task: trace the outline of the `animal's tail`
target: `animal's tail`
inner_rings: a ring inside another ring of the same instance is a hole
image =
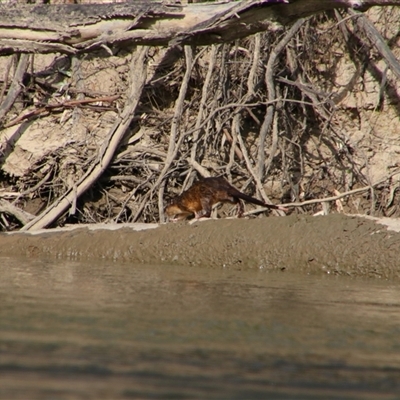
[[[254,204],[268,208],[273,209],[285,211],[289,211],[285,207],[272,204],[268,204],[262,201],[250,196],[243,193],[235,189],[235,193],[232,193],[233,196],[241,199]]]

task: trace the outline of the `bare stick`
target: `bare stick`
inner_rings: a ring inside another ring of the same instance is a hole
[[[191,162],[195,161],[197,150],[198,140],[199,136],[200,128],[199,128],[201,124],[206,106],[208,94],[210,89],[209,88],[212,75],[216,61],[216,56],[218,47],[214,45],[212,48],[211,53],[209,59],[209,64],[205,80],[203,85],[202,92],[202,96],[200,101],[198,115],[196,121],[195,127],[196,131],[194,132],[193,139],[193,145],[191,151]]]
[[[3,101],[4,95],[6,91],[9,79],[10,71],[14,62],[14,61],[18,59],[18,55],[16,54],[11,57],[5,70],[5,74],[3,80],[3,85],[0,91],[0,105]]]
[[[255,95],[255,89],[257,77],[257,72],[259,68],[260,57],[261,47],[261,36],[260,34],[256,34],[254,40],[254,48],[253,55],[252,64],[248,77],[247,82],[248,92],[246,95],[246,99],[248,102],[248,99],[253,98]]]
[[[181,135],[177,141],[179,127],[184,105],[184,102],[189,85],[190,78],[193,66],[193,52],[191,46],[185,46],[186,71],[181,85],[178,98],[176,102],[174,115],[171,126],[171,130],[169,142],[166,159],[162,170],[153,187],[144,197],[132,221],[136,221],[146,204],[149,197],[153,194],[153,190],[157,188],[165,177],[171,165],[177,154],[181,140],[187,133]]]
[[[191,46],[185,46],[186,71],[182,82],[178,98],[176,102],[174,115],[171,126],[171,130],[169,144],[166,158],[164,167],[157,181],[157,185],[161,182],[169,168],[170,165],[175,157],[177,152],[178,144],[176,143],[178,134],[178,126],[180,125],[180,121],[182,117],[184,102],[188,88],[193,65],[193,52]]]
[[[22,54],[20,57],[14,78],[4,101],[0,107],[0,123],[4,117],[10,109],[23,88],[22,80],[27,69],[30,55],[26,54]],[[6,81],[4,84],[6,85]]]
[[[269,171],[276,152],[278,148],[278,142],[279,138],[278,129],[278,118],[276,114],[274,113],[272,133],[272,142],[271,146],[269,150],[269,156],[265,166],[265,176],[268,176]]]
[[[268,197],[265,193],[261,181],[253,169],[246,149],[237,124],[238,114],[234,119],[232,123],[232,129],[235,130],[241,147],[243,156],[245,160],[248,171],[250,172],[253,178],[256,183],[257,188],[263,198],[264,202],[271,203],[270,199]],[[284,212],[280,210],[272,210],[274,214],[279,215],[284,215]]]
[[[300,18],[289,30],[284,37],[271,52],[266,67],[265,78],[268,95],[268,101],[271,102],[275,99],[275,89],[273,75],[276,60],[281,52],[298,31],[302,25],[307,20],[304,18]],[[257,163],[257,177],[261,180],[263,176],[265,160],[265,150],[264,145],[266,137],[272,123],[275,109],[274,105],[269,105],[267,108],[266,115],[260,130],[259,137],[258,162]]]
[[[186,160],[188,161],[188,163],[203,177],[209,177],[211,176],[207,169],[206,169],[203,167],[196,161],[190,158]]]
[[[252,64],[247,81],[247,85],[248,91],[243,102],[247,102],[255,96],[255,88],[257,76],[257,71],[259,67],[260,56],[261,40],[261,34],[256,34],[254,40],[254,48],[253,55]],[[223,131],[231,146],[230,153],[230,158],[228,163],[226,167],[226,172],[230,178],[231,176],[231,169],[234,162],[234,153],[238,157],[241,162],[244,158],[242,153],[237,145],[237,135],[235,130],[232,130],[232,137],[226,128]],[[249,106],[245,108],[249,111]],[[243,108],[246,106],[243,104]]]
[[[386,43],[382,36],[371,22],[365,15],[357,13],[353,10],[349,10],[350,16],[358,16],[357,23],[364,31],[367,35],[371,42],[376,48],[377,50],[386,61],[390,67],[393,73],[400,79],[400,64]]]
[[[159,217],[160,221],[165,221],[164,209],[164,205],[163,203],[166,180],[163,180],[160,184],[158,192],[158,201]]]
[[[233,151],[241,162],[243,159],[243,155],[240,149],[237,145],[237,138],[235,135],[233,139],[228,130],[229,129],[224,128],[223,131],[224,134],[231,146],[231,154]],[[230,158],[232,161],[229,162],[230,166],[229,169],[227,165],[227,168],[225,169],[229,170],[233,162],[233,157],[231,156]]]

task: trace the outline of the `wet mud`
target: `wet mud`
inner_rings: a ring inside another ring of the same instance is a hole
[[[121,263],[128,262],[146,264],[169,264],[242,269],[255,268],[259,269],[331,274],[395,279],[400,277],[400,235],[398,231],[399,221],[387,219],[388,223],[356,216],[334,214],[322,217],[301,216],[275,217],[256,219],[226,219],[201,221],[190,224],[184,222],[161,225],[151,224],[146,227],[155,229],[142,229],[144,224],[106,225],[85,227],[68,230],[50,230],[34,233],[0,234],[0,256],[26,256],[32,258],[57,258],[75,260],[113,260]]]

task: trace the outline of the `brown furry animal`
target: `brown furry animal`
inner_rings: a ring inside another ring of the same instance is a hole
[[[244,209],[241,200],[247,201],[251,203],[265,207],[287,211],[284,207],[278,206],[271,204],[267,204],[262,201],[247,195],[241,192],[231,185],[223,177],[212,177],[205,178],[195,183],[187,190],[172,200],[167,206],[165,211],[170,221],[175,221],[184,219],[192,215],[197,219],[204,217],[210,217],[213,206],[219,202],[236,204],[239,218],[243,215]]]

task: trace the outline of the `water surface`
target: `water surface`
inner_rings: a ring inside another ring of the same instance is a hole
[[[400,290],[399,283],[372,279],[356,279],[328,276],[309,276],[283,272],[269,273],[262,270],[242,270],[104,263],[79,263],[64,261],[39,261],[1,258],[0,266],[0,399],[331,399],[397,399],[400,395]]]

